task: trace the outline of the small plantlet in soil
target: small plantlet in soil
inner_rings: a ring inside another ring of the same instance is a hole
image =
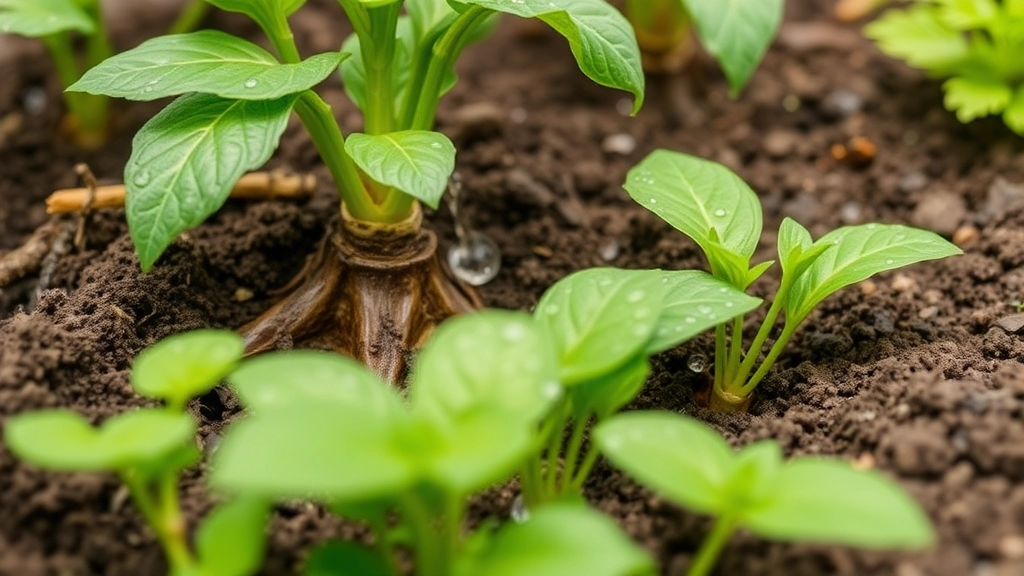
[[[741,527],[769,539],[827,543],[879,549],[922,548],[932,545],[936,537],[924,512],[893,482],[876,471],[854,469],[848,462],[807,456],[783,462],[780,446],[774,440],[759,441],[735,453],[717,433],[694,419],[666,412],[634,412],[617,415],[596,428],[595,437],[601,451],[615,466],[674,503],[698,513],[716,516],[715,524],[690,565],[687,576],[708,576],[733,532]]]
[[[300,117],[335,181],[341,200],[341,221],[298,277],[286,289],[285,298],[242,330],[249,353],[276,349],[282,344],[334,350],[356,356],[392,383],[403,377],[408,351],[421,345],[440,320],[459,312],[481,306],[470,287],[448,279],[436,255],[436,237],[421,227],[420,201],[436,209],[455,166],[455,148],[446,136],[432,130],[439,100],[455,83],[454,64],[466,46],[485,35],[499,12],[543,21],[568,40],[580,69],[595,82],[634,94],[634,113],[642,103],[644,82],[637,45],[628,21],[604,0],[466,0],[450,3],[443,0],[340,1],[355,31],[340,51],[301,57],[287,19],[304,4],[303,0],[210,0],[218,8],[248,15],[262,28],[276,53],[222,32],[206,31],[155,38],[90,70],[71,90],[139,100],[179,97],[139,130],[125,172],[128,223],[143,269],[148,270],[177,235],[199,224],[223,204],[235,180],[269,160],[293,111]],[[328,104],[312,89],[340,67],[346,91],[364,115],[364,132],[344,135]]]
[[[799,326],[820,302],[835,292],[878,273],[920,262],[961,254],[962,250],[934,233],[900,225],[870,224],[838,228],[815,241],[798,222],[786,217],[778,232],[778,256],[783,275],[767,315],[749,348],[743,353],[744,315],[736,315],[717,323],[711,407],[722,410],[745,410],[756,387],[762,381]],[[772,261],[751,265],[751,259],[761,237],[762,215],[758,197],[740,178],[722,165],[677,152],[657,149],[629,172],[624,186],[634,200],[692,239],[703,250],[714,276],[743,291],[772,266]],[[759,356],[781,316],[783,327],[763,359]]]

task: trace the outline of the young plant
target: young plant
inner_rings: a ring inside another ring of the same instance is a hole
[[[612,268],[594,268],[575,273],[560,280],[545,293],[536,307],[534,317],[552,343],[557,359],[557,379],[564,391],[540,428],[538,449],[520,474],[524,500],[530,506],[577,494],[582,488],[598,457],[597,449],[592,443],[584,449],[585,434],[589,425],[609,417],[633,400],[642,388],[650,369],[649,357],[672,348],[728,318],[754,310],[761,301],[702,271],[625,270]]]
[[[303,351],[272,353],[248,361],[229,378],[250,414],[229,428],[211,464],[213,486],[246,496],[271,500],[315,498],[340,515],[367,523],[374,535],[373,549],[352,543],[333,543],[315,553],[306,566],[306,576],[334,574],[401,575],[396,548],[408,548],[415,562],[415,575],[448,576],[539,574],[552,576],[574,572],[608,576],[652,573],[651,561],[608,520],[580,505],[565,504],[538,511],[527,523],[495,529],[489,524],[466,536],[464,526],[469,496],[495,483],[506,480],[533,450],[538,425],[559,397],[558,372],[548,337],[528,315],[514,312],[486,311],[452,320],[442,325],[419,355],[410,381],[408,406],[393,388],[354,360],[323,352]]]
[[[45,45],[52,59],[62,86],[66,88],[75,83],[85,71],[95,66],[112,55],[114,50],[107,34],[99,0],[0,0],[0,33],[9,33],[40,39]],[[68,115],[65,120],[65,126],[76,145],[84,149],[98,148],[106,142],[110,126],[109,103],[105,96],[64,91],[64,100]],[[192,0],[172,29],[182,31],[190,30],[198,24],[207,6],[204,0]],[[74,49],[75,36],[81,36],[86,44],[81,60]]]
[[[422,228],[419,201],[436,208],[454,168],[455,148],[445,136],[432,130],[440,97],[455,83],[454,64],[466,45],[476,38],[495,14],[504,13],[545,22],[568,40],[580,69],[597,83],[632,92],[637,110],[641,104],[644,84],[638,49],[628,22],[603,0],[408,0],[339,0],[355,31],[342,50],[303,58],[297,50],[287,19],[305,0],[208,0],[215,6],[248,15],[262,28],[277,54],[225,33],[208,31],[153,39],[92,69],[71,89],[143,101],[182,95],[139,131],[125,172],[128,222],[143,270],[148,270],[177,235],[199,224],[223,204],[233,184],[246,171],[260,166],[271,156],[293,110],[302,120],[338,187],[342,225],[326,237],[320,250],[290,286],[286,298],[242,330],[249,352],[276,349],[279,343],[339,351],[361,359],[390,381],[397,381],[403,373],[408,350],[421,344],[441,319],[481,305],[473,291],[448,279],[435,255],[436,237]],[[328,104],[311,89],[340,67],[347,92],[364,114],[364,132],[344,136]]]
[[[724,0],[711,2],[704,0],[625,0],[624,12],[633,25],[644,59],[645,70],[654,73],[674,72],[686,64],[694,44],[691,30],[694,26],[702,45],[720,64],[729,83],[731,96],[735,97],[744,87],[763,58],[781,23],[784,7],[783,0]]]
[[[1001,114],[1006,125],[1017,134],[1024,135],[1024,52],[1024,0],[975,0],[968,2],[952,0],[919,1],[909,8],[891,11],[865,28],[866,35],[874,40],[883,51],[929,73],[933,77],[944,78],[945,108],[956,113],[958,120],[965,123],[992,114]]]
[[[270,507],[260,498],[239,497],[220,506],[199,526],[193,546],[188,543],[186,522],[178,504],[178,485],[180,473],[200,459],[195,443],[196,423],[185,410],[187,400],[210,390],[239,362],[243,351],[241,339],[235,334],[215,331],[199,331],[168,338],[140,354],[132,370],[132,385],[139,394],[164,401],[165,407],[141,409],[115,416],[96,428],[80,415],[66,410],[50,410],[12,416],[5,426],[5,442],[15,455],[38,466],[63,471],[116,472],[127,487],[137,507],[163,547],[172,573],[176,576],[244,576],[258,569],[263,553],[263,526]]]
[[[896,225],[870,224],[838,228],[813,242],[810,233],[793,219],[785,218],[778,233],[778,254],[782,272],[779,287],[767,315],[745,355],[742,350],[744,317],[736,314],[728,323],[717,323],[711,407],[726,411],[745,410],[757,385],[761,382],[799,326],[819,303],[836,291],[878,273],[916,263],[961,254],[961,250],[932,232]],[[774,263],[770,261],[751,266],[750,262],[761,236],[762,218],[758,197],[736,174],[716,163],[668,150],[656,150],[630,171],[624,186],[634,200],[689,237],[703,250],[714,276],[744,291]],[[781,315],[783,319],[781,332],[758,366],[759,355]]]
[[[615,416],[595,429],[595,439],[602,452],[614,465],[674,503],[695,512],[717,516],[715,523],[689,568],[688,576],[708,576],[734,530],[741,527],[769,539],[815,542],[884,549],[929,547],[936,538],[926,515],[895,483],[876,471],[855,469],[845,462],[814,457],[797,458],[784,463],[779,445],[773,441],[758,441],[735,453],[717,433],[696,420],[666,412],[635,412]]]

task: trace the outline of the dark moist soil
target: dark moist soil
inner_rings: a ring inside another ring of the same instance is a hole
[[[1024,347],[1010,302],[1024,299],[1024,142],[994,120],[962,126],[942,108],[939,84],[882,56],[851,27],[834,24],[823,1],[791,3],[783,32],[741,100],[732,103],[717,69],[703,59],[683,78],[650,81],[648,103],[637,119],[627,117],[625,96],[592,85],[576,70],[564,41],[550,34],[533,35],[512,20],[462,61],[460,83],[443,105],[439,125],[461,145],[458,166],[467,184],[465,213],[504,250],[501,275],[480,291],[489,306],[528,310],[546,287],[572,271],[591,266],[690,268],[705,265],[693,244],[629,200],[619,186],[627,169],[655,147],[673,148],[722,162],[738,171],[761,195],[766,211],[760,258],[772,258],[776,230],[783,216],[793,216],[818,235],[843,224],[871,221],[910,222],[958,237],[967,255],[887,274],[833,296],[809,319],[760,390],[749,415],[721,416],[702,409],[692,399],[705,377],[688,369],[713,350],[706,336],[656,358],[650,384],[632,408],[672,410],[697,416],[719,429],[736,445],[775,437],[789,455],[822,454],[850,460],[893,476],[924,506],[939,532],[939,545],[925,553],[868,553],[817,545],[772,544],[743,533],[734,538],[716,574],[774,575],[1012,576],[1024,573]],[[310,254],[336,212],[336,201],[312,147],[298,125],[291,125],[271,166],[316,172],[323,182],[316,197],[304,202],[233,203],[175,244],[151,274],[140,274],[119,210],[92,217],[85,251],[54,255],[42,274],[4,290],[0,304],[0,418],[38,408],[70,407],[97,421],[145,402],[130,392],[127,369],[138,351],[167,335],[204,326],[236,327],[255,317]],[[165,570],[161,552],[113,477],[52,474],[21,464],[0,448],[0,575],[158,575]],[[53,138],[60,115],[51,70],[37,45],[0,37],[0,253],[17,246],[46,218],[41,201],[51,189],[74,185],[73,163],[87,160],[100,178],[117,179],[128,153],[130,134],[156,108],[118,103],[122,129],[107,150],[81,154]],[[656,556],[665,575],[683,574],[708,526],[707,520],[679,510],[606,467],[598,467],[586,495]],[[355,532],[309,504],[281,509],[274,519],[265,574],[292,573],[311,543]],[[305,54],[336,48],[345,31],[335,2],[314,1],[294,18]],[[202,442],[213,443],[231,404],[213,393],[194,406],[203,419]],[[199,470],[183,480],[184,506],[193,524],[211,505]],[[873,162],[834,161],[830,148],[860,135],[878,147]],[[360,119],[333,78],[321,90],[349,130],[358,129]],[[474,513],[506,516],[514,490],[503,487],[477,500]],[[216,14],[211,23],[254,38],[255,30],[242,19]],[[453,240],[451,220],[445,212],[426,216],[447,247]],[[151,30],[142,26],[119,33],[124,47]],[[41,93],[52,103],[40,112],[25,105]],[[771,272],[753,290],[769,295],[776,277]]]

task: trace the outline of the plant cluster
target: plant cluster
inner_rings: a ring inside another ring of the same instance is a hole
[[[40,39],[45,45],[51,57],[62,86],[66,88],[75,83],[85,71],[99,64],[114,54],[114,49],[106,31],[100,0],[0,0],[0,33],[9,33]],[[77,144],[84,148],[96,148],[105,143],[110,126],[109,103],[105,96],[68,92],[64,92],[64,101],[69,114],[67,127]],[[187,32],[199,23],[208,6],[204,0],[192,0],[169,30],[173,33]],[[82,36],[85,44],[84,55],[79,59],[74,47],[75,36]]]
[[[784,9],[783,0],[726,0],[711,2],[703,0],[625,0],[624,12],[634,27],[640,47],[649,58],[645,63],[678,49],[684,50],[691,41],[691,29],[695,28],[701,44],[720,64],[729,83],[730,95],[734,97],[742,90],[763,58],[781,23]],[[660,67],[652,62],[649,66]]]
[[[870,224],[840,227],[815,241],[803,226],[787,217],[778,231],[778,259],[783,272],[774,299],[746,354],[743,350],[744,316],[738,315],[716,327],[712,407],[723,410],[745,410],[751,396],[800,325],[820,302],[840,289],[866,279],[875,274],[927,260],[943,258],[963,253],[954,245],[934,233],[900,225]],[[629,172],[624,187],[634,200],[692,239],[704,253],[714,276],[743,291],[772,266],[773,260],[752,265],[751,259],[761,237],[762,215],[758,197],[746,183],[724,166],[681,153],[657,149]],[[763,359],[759,356],[781,317],[783,327]]]
[[[937,78],[944,78],[945,106],[965,123],[984,116],[1001,114],[1006,125],[1017,134],[1024,135],[1024,52],[1024,0],[918,0],[908,8],[890,11],[865,28],[865,32],[885,52],[927,72]]]

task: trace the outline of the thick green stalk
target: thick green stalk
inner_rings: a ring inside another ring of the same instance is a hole
[[[725,385],[726,379],[728,352],[726,337],[726,324],[721,324],[715,327],[715,364],[714,385],[717,389]]]
[[[580,455],[582,448],[589,418],[577,419],[573,424],[573,429],[568,446],[563,466],[563,470],[559,492],[563,493],[571,488],[577,470],[580,466]]]
[[[730,382],[735,376],[740,367],[741,356],[743,340],[743,316],[737,316],[733,321],[731,332],[731,340],[729,346],[729,355],[727,363],[725,379]]]
[[[417,576],[449,576],[445,570],[442,552],[442,544],[434,525],[434,519],[428,507],[415,493],[403,497],[401,501],[401,510],[406,516],[412,531]]]
[[[477,6],[471,6],[457,18],[433,48],[433,56],[421,89],[419,90],[416,110],[409,128],[416,130],[429,130],[433,128],[444,79],[449,70],[454,68],[455,62],[468,41],[471,32],[490,15],[493,11]]]
[[[81,142],[100,142],[105,139],[108,125],[108,98],[87,93],[71,92],[63,92],[63,98],[69,114],[75,121],[75,129]],[[43,37],[42,39],[49,52],[62,85],[65,88],[76,82],[81,76],[82,71],[76,59],[70,33],[63,32]]]
[[[191,0],[168,30],[168,34],[178,34],[187,33],[195,30],[202,22],[209,11],[210,5],[206,0]]]
[[[437,25],[424,36],[416,47],[411,67],[403,102],[400,108],[398,120],[398,130],[404,130],[411,129],[419,98],[431,63],[434,57],[433,49],[438,40],[457,19],[457,15],[449,15],[443,23]]]
[[[177,497],[177,474],[170,474],[160,479],[155,496],[134,470],[121,473],[121,478],[128,488],[133,500],[149,526],[153,529],[166,555],[172,573],[180,573],[195,567],[196,562],[186,542],[186,532]]]
[[[710,574],[717,560],[728,541],[736,525],[736,521],[726,515],[716,520],[711,532],[702,544],[686,576],[706,576]]]
[[[749,395],[766,375],[777,359],[795,332],[798,322],[790,323],[788,318],[782,332],[757,370],[747,383],[739,382],[737,395],[745,397]]]
[[[762,348],[770,334],[783,308],[783,303],[788,294],[790,287],[789,283],[783,281],[755,338],[748,349],[747,355],[745,356],[737,374],[731,380],[731,384],[742,385],[750,374]]]
[[[361,53],[366,74],[365,130],[367,134],[378,135],[393,132],[395,128],[395,99],[393,89],[393,69],[396,47],[397,22],[402,6],[402,2],[394,2],[382,6],[367,8],[372,36],[372,44],[362,44],[364,39],[360,39],[362,48]]]
[[[595,444],[591,443],[588,447],[581,464],[576,470],[573,478],[569,486],[569,491],[573,492],[577,492],[581,491],[594,466],[595,466],[600,456],[600,453]]]

